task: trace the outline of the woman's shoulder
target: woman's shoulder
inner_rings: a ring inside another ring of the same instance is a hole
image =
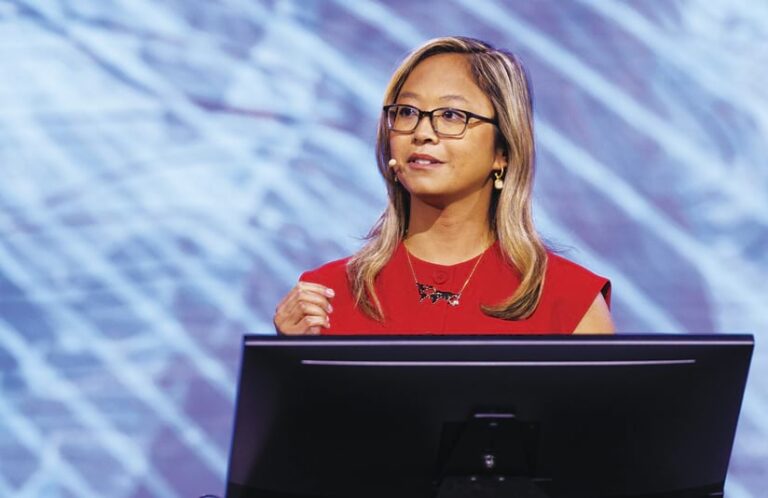
[[[593,299],[597,292],[602,292],[607,302],[610,302],[611,283],[609,279],[595,273],[589,269],[574,261],[552,251],[548,249],[547,253],[548,259],[546,277],[552,284],[550,288],[564,294],[571,294],[575,291],[579,296],[585,293]]]

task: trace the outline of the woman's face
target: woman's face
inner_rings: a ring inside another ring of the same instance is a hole
[[[398,162],[396,167],[399,181],[411,194],[432,205],[444,207],[451,203],[480,194],[490,196],[492,186],[491,174],[494,169],[498,170],[506,165],[504,152],[495,147],[495,125],[472,118],[463,135],[456,137],[439,136],[435,131],[428,117],[424,116],[412,133],[390,131],[389,136],[391,156]],[[473,80],[469,63],[463,54],[438,54],[425,59],[416,66],[406,80],[395,103],[409,105],[424,111],[447,107],[468,111],[489,118],[496,118],[492,103]]]

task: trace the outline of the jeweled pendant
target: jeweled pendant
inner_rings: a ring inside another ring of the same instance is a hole
[[[460,294],[447,291],[442,291],[437,289],[433,286],[417,282],[416,283],[417,288],[420,297],[418,302],[421,302],[427,299],[433,304],[442,299],[452,306],[458,306],[460,302]]]

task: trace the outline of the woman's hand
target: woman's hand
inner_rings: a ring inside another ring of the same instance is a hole
[[[282,300],[277,307],[273,321],[276,329],[279,333],[289,335],[316,335],[320,333],[321,329],[330,327],[329,315],[333,310],[329,300],[335,296],[334,290],[319,284],[300,281]]]

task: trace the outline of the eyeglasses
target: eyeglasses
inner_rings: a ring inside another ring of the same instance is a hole
[[[385,106],[383,110],[386,114],[386,121],[389,129],[396,132],[409,133],[414,131],[423,117],[428,116],[435,133],[442,137],[454,137],[464,135],[470,119],[475,119],[496,125],[498,121],[468,111],[452,108],[437,108],[430,111],[423,111],[413,106],[407,105],[394,104]]]

